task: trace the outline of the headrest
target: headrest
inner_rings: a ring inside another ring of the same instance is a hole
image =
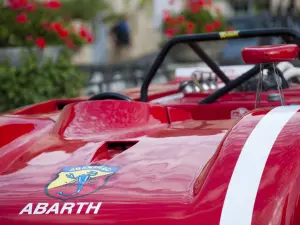
[[[246,47],[242,49],[242,55],[243,59],[246,64],[250,64],[269,63],[274,62],[291,61],[296,59],[298,55],[299,51],[299,49],[298,45],[294,44],[282,44],[278,45],[272,45],[260,46]]]

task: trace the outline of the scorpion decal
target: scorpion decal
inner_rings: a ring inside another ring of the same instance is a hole
[[[85,185],[90,179],[91,181],[92,176],[95,176],[99,173],[96,171],[90,171],[85,174],[82,174],[76,177],[72,173],[66,174],[66,177],[72,179],[76,184],[77,182],[77,187],[76,191],[72,194],[66,194],[63,192],[57,192],[58,195],[61,195],[67,197],[73,196],[79,194]]]

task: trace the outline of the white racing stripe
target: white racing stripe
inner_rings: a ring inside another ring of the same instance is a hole
[[[260,182],[265,166],[268,157],[271,151],[273,145],[282,129],[293,115],[300,109],[300,106],[282,106],[273,109],[262,118],[251,133],[243,147],[232,175],[226,195],[221,215],[220,225],[251,225],[253,210],[256,197]]]

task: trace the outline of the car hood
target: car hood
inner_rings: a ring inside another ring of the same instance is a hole
[[[70,104],[54,118],[39,116],[17,116],[3,115],[0,119],[0,132],[2,137],[0,143],[0,221],[9,224],[43,224],[47,223],[60,224],[151,224],[155,222],[171,224],[188,224],[193,214],[193,210],[199,198],[199,188],[207,176],[206,169],[209,165],[225,135],[235,122],[231,120],[223,121],[195,121],[191,119],[170,123],[167,111],[164,107],[155,106],[151,107],[147,104],[122,102],[115,103],[102,101],[94,103],[88,102]]]

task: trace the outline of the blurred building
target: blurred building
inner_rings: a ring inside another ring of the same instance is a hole
[[[126,59],[131,59],[139,56],[145,54],[153,52],[158,50],[160,39],[161,41],[161,34],[159,28],[153,26],[153,14],[152,16],[153,5],[149,5],[147,8],[137,10],[137,6],[138,0],[131,0],[129,5],[126,4],[124,0],[114,0],[110,2],[113,8],[116,13],[126,13],[128,17],[129,22],[132,34],[133,41],[133,45],[128,51]],[[94,45],[84,47],[81,51],[74,56],[74,63],[87,64],[110,63],[114,61],[112,51],[113,53],[111,38],[109,34],[110,26],[101,22],[101,13],[96,21],[95,28],[96,28],[95,33],[96,43],[95,41]],[[158,0],[161,1],[168,1],[166,0]]]
[[[276,15],[276,14],[285,15],[289,15],[290,13],[297,14],[299,13],[300,9],[300,1],[298,0],[271,0],[270,4],[272,13]]]
[[[130,49],[128,49],[127,59],[130,59],[138,57],[144,54],[150,53],[158,50],[159,44],[161,37],[160,30],[155,28],[152,21],[153,5],[151,4],[142,9],[138,9],[138,0],[131,0],[129,5],[126,4],[124,0],[115,0],[110,2],[117,13],[125,13],[128,17],[130,28],[131,29],[133,45]],[[108,53],[109,51],[109,61],[112,61],[112,47],[108,37],[109,48]],[[160,0],[162,2],[166,0]]]
[[[142,9],[138,9],[137,7],[139,0],[130,0],[128,5],[125,0],[114,0],[110,2],[115,12],[120,13],[126,13],[128,17],[131,28],[133,41],[133,45],[128,51],[124,60],[128,60],[136,58],[146,54],[158,51],[160,46],[162,31],[161,33],[160,27],[163,17],[164,10],[172,10],[176,11],[181,10],[184,5],[184,0],[175,0],[171,5],[169,0],[152,0],[152,4],[150,4],[146,7]],[[91,46],[87,46],[74,56],[74,63],[87,64],[112,63],[116,61],[113,58],[113,53],[111,38],[109,34],[109,26],[101,22],[101,16],[100,14],[96,21],[96,31],[95,29],[96,42]],[[226,17],[231,17],[234,13],[229,3],[225,0],[213,0],[214,4],[219,7]]]

